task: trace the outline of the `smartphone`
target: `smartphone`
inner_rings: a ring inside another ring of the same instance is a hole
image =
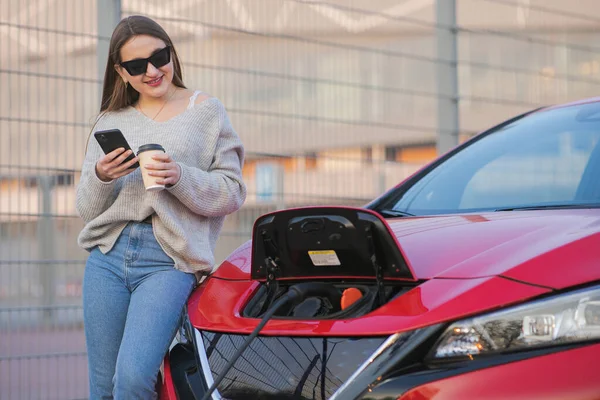
[[[111,129],[109,130],[98,131],[93,134],[101,147],[105,154],[107,154],[119,148],[125,148],[125,150],[132,150],[128,143],[121,131],[118,129]],[[128,162],[136,156],[133,152],[124,162]],[[135,162],[130,168],[134,169],[139,167],[139,163]]]

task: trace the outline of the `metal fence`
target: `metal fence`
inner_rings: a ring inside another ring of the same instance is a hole
[[[556,0],[181,0],[0,0],[0,399],[78,399],[87,397],[87,371],[82,327],[81,280],[87,253],[76,246],[76,237],[83,224],[74,212],[74,193],[88,133],[99,106],[100,86],[110,32],[120,16],[142,14],[155,18],[173,38],[184,65],[184,81],[189,88],[199,88],[222,99],[249,154],[243,174],[250,192],[244,208],[228,218],[216,254],[219,260],[248,239],[254,218],[266,212],[283,207],[318,204],[362,205],[408,176],[436,154],[436,144],[442,150],[512,115],[543,105],[596,95],[600,85],[600,48],[597,44],[600,11],[593,0],[563,1]]]

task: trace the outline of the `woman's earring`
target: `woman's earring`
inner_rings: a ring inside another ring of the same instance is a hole
[[[128,81],[124,81],[125,87],[128,88]]]

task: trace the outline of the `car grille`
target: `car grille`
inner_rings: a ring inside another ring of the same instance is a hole
[[[235,363],[218,387],[218,391],[224,399],[237,400],[287,399],[306,400],[323,400],[329,398],[383,342],[387,338],[303,338],[281,337],[257,337]],[[246,340],[247,336],[205,332],[201,332],[207,358],[214,380],[219,376],[230,359]]]

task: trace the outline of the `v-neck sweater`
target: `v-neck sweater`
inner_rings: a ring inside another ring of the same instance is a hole
[[[217,98],[211,97],[164,122],[157,122],[147,117],[132,107],[102,114],[98,119],[93,132],[115,128],[120,129],[133,150],[144,144],[155,143],[162,145],[166,152],[180,167],[181,175],[178,183],[158,192],[146,192],[140,168],[127,175],[108,182],[101,181],[95,171],[96,164],[104,152],[91,134],[76,195],[76,210],[86,223],[78,238],[78,245],[89,251],[96,247],[105,254],[110,251],[122,231],[130,221],[142,221],[151,216],[154,235],[166,254],[174,260],[175,268],[188,273],[210,273],[215,269],[214,249],[226,215],[240,209],[246,197],[246,189],[241,172],[244,160],[244,148],[230,121],[224,106]]]

